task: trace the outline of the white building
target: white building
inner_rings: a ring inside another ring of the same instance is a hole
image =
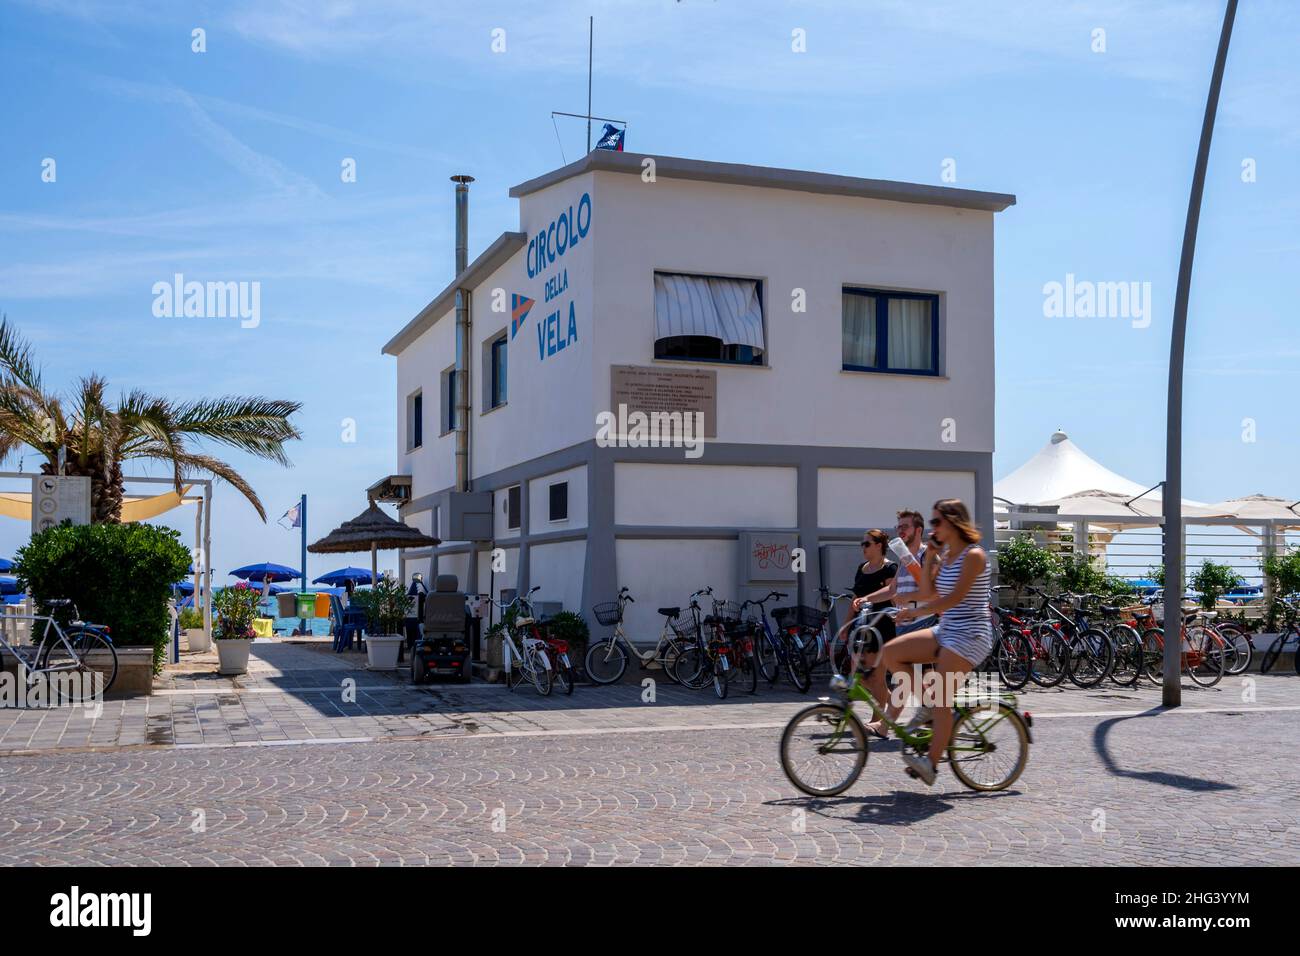
[[[707,584],[731,599],[767,580],[813,604],[819,582],[844,587],[864,527],[891,527],[898,508],[927,509],[937,498],[954,496],[970,502],[981,526],[991,529],[994,434],[994,214],[1014,203],[1014,196],[778,169],[599,151],[509,191],[519,202],[519,230],[504,232],[384,346],[397,359],[398,473],[373,488],[378,496],[400,499],[402,518],[443,540],[435,554],[404,554],[406,570],[457,572],[466,591],[542,585],[538,596],[580,611],[628,586],[637,599],[630,633],[651,640],[660,628],[655,606],[684,604],[690,592]],[[702,447],[608,447],[599,418],[623,403],[632,411],[701,411],[708,437]],[[457,372],[457,290],[464,290],[464,358]],[[790,574],[790,554],[803,547],[807,573]],[[459,383],[467,384],[468,414],[455,421]],[[502,549],[505,571],[493,571],[492,549]],[[464,473],[458,480],[457,440],[462,440]]]

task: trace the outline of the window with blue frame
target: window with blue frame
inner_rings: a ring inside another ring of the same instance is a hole
[[[504,335],[491,343],[490,364],[491,383],[490,390],[490,407],[495,408],[505,404],[507,400],[507,340]]]
[[[842,366],[843,370],[926,375],[939,375],[939,295],[923,293],[908,293],[846,287],[842,291]]]

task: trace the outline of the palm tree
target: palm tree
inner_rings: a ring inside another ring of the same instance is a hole
[[[193,439],[206,439],[288,466],[283,443],[302,436],[289,417],[301,409],[301,403],[254,397],[231,396],[180,403],[136,390],[118,400],[115,408],[105,401],[106,381],[94,374],[81,378],[74,393],[66,397],[46,390],[29,345],[4,316],[0,316],[0,463],[28,446],[44,456],[41,473],[57,474],[60,448],[66,448],[65,474],[91,478],[91,510],[93,522],[120,522],[124,491],[122,463],[130,458],[164,462],[171,469],[178,492],[186,478],[202,472],[225,480],[245,496],[265,522],[267,514],[253,488],[227,462],[194,450]]]

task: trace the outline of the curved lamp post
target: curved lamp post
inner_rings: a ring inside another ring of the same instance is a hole
[[[1206,105],[1188,208],[1178,277],[1171,338],[1167,406],[1166,478],[1163,496],[1163,551],[1165,574],[1165,630],[1173,636],[1165,640],[1163,666],[1163,704],[1169,708],[1181,705],[1181,610],[1183,590],[1183,527],[1181,509],[1182,405],[1184,352],[1190,283],[1206,170],[1222,80],[1238,0],[1228,0],[1226,7]]]

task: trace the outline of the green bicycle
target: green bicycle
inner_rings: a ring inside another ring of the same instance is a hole
[[[884,615],[882,611],[866,623],[862,614],[854,631],[851,678],[833,675],[830,686],[838,698],[824,698],[794,715],[782,734],[779,757],[785,774],[800,791],[814,797],[833,797],[849,789],[862,773],[868,758],[868,733],[853,709],[853,702],[867,703],[876,718],[884,721],[905,746],[921,754],[928,753],[932,731],[928,722],[917,726],[903,726],[889,719],[857,673],[857,662],[863,651],[879,644],[879,633],[873,625]],[[953,733],[946,759],[958,779],[971,790],[987,792],[1004,790],[1017,780],[1027,764],[1032,724],[1032,715],[1018,711],[1014,695],[1004,693],[984,698],[961,699],[956,702]]]

